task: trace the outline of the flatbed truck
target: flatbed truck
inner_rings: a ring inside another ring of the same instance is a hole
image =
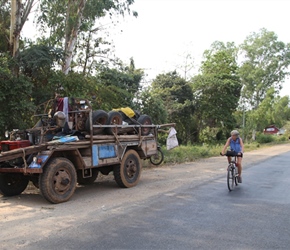
[[[63,142],[60,140],[52,141],[30,146],[22,147],[0,153],[0,193],[5,196],[12,196],[21,194],[26,188],[30,180],[39,189],[42,196],[48,201],[55,204],[68,201],[74,193],[78,183],[84,185],[93,183],[96,179],[99,172],[106,175],[113,171],[115,181],[120,187],[129,188],[137,185],[140,178],[142,167],[141,159],[149,159],[159,153],[158,138],[158,130],[161,128],[174,126],[176,124],[150,125],[125,125],[126,129],[133,129],[139,133],[120,135],[116,134],[110,135],[94,135],[92,131],[95,128],[106,127],[118,129],[124,129],[124,125],[93,125],[91,121],[91,133],[85,136],[85,139],[72,142]],[[144,136],[141,131],[145,128],[150,129],[150,133]]]

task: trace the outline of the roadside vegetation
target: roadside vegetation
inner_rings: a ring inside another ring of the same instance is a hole
[[[222,142],[214,144],[206,144],[186,145],[182,145],[178,147],[168,151],[165,146],[162,146],[162,150],[164,154],[164,160],[162,165],[172,164],[176,164],[188,162],[192,162],[206,158],[212,157],[219,156],[225,143]],[[280,136],[274,135],[269,135],[259,134],[256,141],[248,142],[244,144],[245,148],[245,155],[247,152],[255,150],[266,147],[269,147],[280,144],[290,144],[289,133]],[[142,164],[146,167],[150,166],[149,161],[146,161]]]
[[[162,150],[164,154],[164,158],[163,165],[170,164],[175,164],[187,162],[191,162],[205,158],[219,156],[222,149],[224,145],[225,141],[222,141],[210,143],[196,143],[192,145],[181,145],[178,147],[168,151],[165,146],[166,142],[165,136],[160,137],[160,143],[162,146]],[[259,132],[256,135],[256,140],[249,140],[244,143],[246,153],[250,151],[265,147],[269,147],[280,144],[290,144],[290,120],[282,127],[285,131],[285,135],[272,135],[266,134]],[[151,165],[146,161],[142,164],[146,167]]]
[[[202,145],[188,145],[186,146],[182,145],[177,148],[173,149],[174,150],[167,151],[165,147],[163,148],[164,156],[164,160],[163,164],[173,164],[178,163],[191,162],[205,158],[219,156],[224,144],[209,145],[206,144]],[[280,144],[290,143],[288,137],[284,136],[279,137],[271,135],[270,136],[266,136],[267,140],[264,140],[267,142],[257,142],[245,143],[245,154],[250,151],[265,147],[268,147]]]
[[[194,60],[190,54],[186,55],[185,62],[172,71],[158,74],[154,79],[146,79],[146,72],[136,66],[133,58],[128,58],[128,62],[122,62],[114,53],[114,41],[110,41],[110,25],[114,25],[114,18],[132,15],[138,18],[138,14],[134,10],[134,0],[111,0],[41,1],[27,0],[16,13],[15,20],[22,22],[15,26],[15,30],[10,30],[11,1],[0,0],[0,107],[0,139],[3,138],[5,130],[24,129],[33,125],[32,117],[36,110],[40,112],[39,105],[54,97],[56,92],[63,96],[85,98],[92,101],[93,108],[109,111],[115,108],[128,106],[151,116],[154,124],[172,122],[176,123],[177,136],[181,147],[167,153],[165,161],[172,162],[187,161],[218,154],[221,141],[225,141],[232,129],[238,129],[243,137],[246,144],[256,140],[253,144],[257,146],[277,139],[260,134],[267,125],[274,124],[280,128],[290,120],[289,96],[279,96],[282,84],[289,74],[290,54],[290,44],[281,41],[275,33],[264,28],[252,33],[240,44],[216,41],[203,53],[203,60],[193,73]],[[21,31],[29,13],[29,18],[36,20],[38,33],[35,41]],[[110,17],[112,22],[109,26],[102,26],[103,19]],[[9,34],[21,34],[19,44],[14,35],[9,40]],[[37,8],[34,12],[31,8],[37,1]]]
[[[225,141],[216,142],[211,144],[203,143],[198,143],[191,145],[181,145],[178,147],[168,151],[165,145],[165,138],[163,137],[161,138],[162,150],[164,154],[164,158],[163,165],[170,164],[176,164],[188,162],[192,162],[206,158],[212,157],[219,156],[222,149],[224,145]],[[250,151],[251,151],[266,147],[269,147],[281,144],[290,144],[290,120],[282,128],[286,130],[284,135],[272,135],[266,134],[259,132],[256,136],[256,140],[249,140],[244,143],[245,149],[245,154]],[[144,162],[144,167],[150,166],[150,163]]]

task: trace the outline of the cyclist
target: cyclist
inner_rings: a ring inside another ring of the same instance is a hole
[[[225,155],[225,153],[228,147],[230,146],[230,150],[233,151],[235,151],[237,154],[237,162],[236,164],[238,168],[238,183],[242,183],[242,160],[244,149],[244,145],[242,140],[243,139],[239,137],[239,133],[237,130],[233,130],[232,132],[231,130],[231,137],[229,137],[222,151],[222,155]],[[228,161],[230,162],[230,157],[228,157]]]

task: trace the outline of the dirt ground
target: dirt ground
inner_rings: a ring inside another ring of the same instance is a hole
[[[78,186],[75,193],[69,202],[58,204],[51,204],[41,197],[38,190],[31,185],[21,195],[13,197],[4,197],[0,195],[0,243],[1,249],[20,249],[31,243],[39,241],[44,238],[48,238],[52,234],[64,230],[69,227],[76,227],[81,224],[92,220],[97,221],[101,221],[117,213],[125,211],[127,207],[142,206],[149,199],[164,195],[170,196],[175,194],[175,190],[184,185],[188,185],[192,187],[205,184],[210,181],[216,178],[225,177],[225,190],[226,188],[226,157],[214,157],[195,162],[191,162],[182,164],[149,168],[143,169],[139,184],[135,188],[125,189],[119,188],[115,182],[112,173],[108,176],[99,176],[96,182],[90,186]],[[244,171],[251,167],[255,166],[255,163],[265,161],[270,158],[286,152],[290,151],[290,144],[284,144],[245,153],[243,161]]]

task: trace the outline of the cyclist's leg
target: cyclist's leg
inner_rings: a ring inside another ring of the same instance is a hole
[[[240,177],[242,174],[242,157],[237,157],[237,164],[236,164],[238,168],[238,173]]]
[[[228,162],[230,165],[231,161],[231,157],[230,156],[226,157],[228,158]]]

